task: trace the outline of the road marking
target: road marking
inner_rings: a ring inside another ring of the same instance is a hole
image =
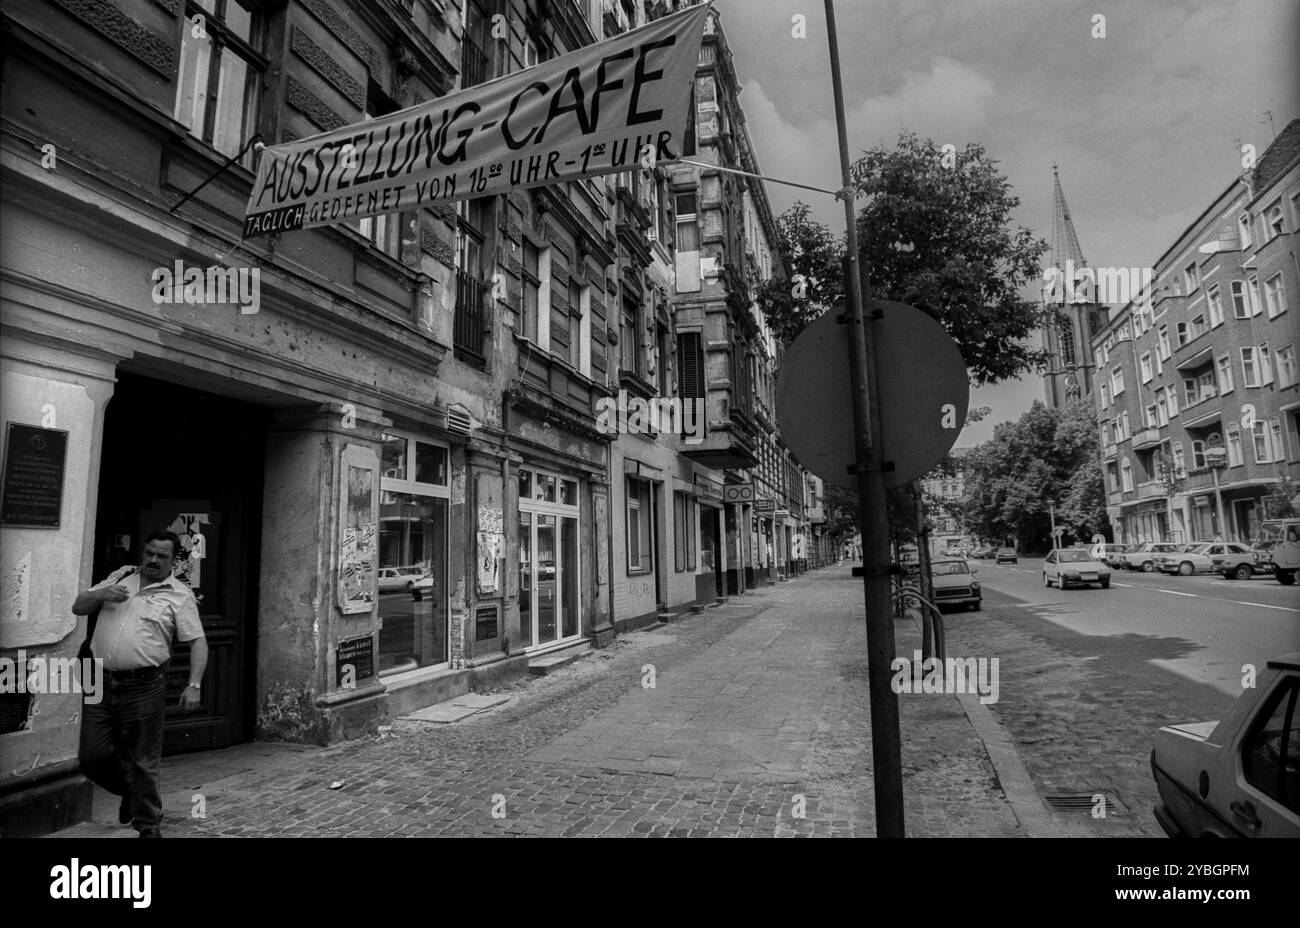
[[[1296,613],[1300,613],[1300,609],[1296,609],[1292,608],[1273,605],[1241,601],[1235,601],[1239,604],[1264,608],[1274,609]]]
[[[1129,584],[1119,583],[1112,580],[1112,586],[1127,588],[1131,588],[1135,585]]]
[[[1184,596],[1186,597],[1199,598],[1198,594],[1192,594],[1184,592],[1162,589],[1158,591],[1176,595]]]

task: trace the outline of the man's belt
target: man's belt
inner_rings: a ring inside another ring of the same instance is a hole
[[[107,670],[105,671],[109,678],[114,680],[133,679],[148,679],[162,672],[161,666],[148,666],[146,667],[136,668],[124,670]]]

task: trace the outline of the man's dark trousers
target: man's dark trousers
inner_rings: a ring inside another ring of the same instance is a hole
[[[103,699],[97,704],[83,703],[79,758],[82,771],[87,777],[113,794],[129,798],[128,806],[133,812],[132,826],[142,833],[157,830],[161,824],[162,810],[159,776],[165,712],[166,677],[162,667],[140,677],[126,677],[105,672],[102,685]]]

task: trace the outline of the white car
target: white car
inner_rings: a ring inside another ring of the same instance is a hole
[[[1236,543],[1202,543],[1185,546],[1183,550],[1163,555],[1158,567],[1161,572],[1186,576],[1196,573],[1216,572],[1220,570],[1227,556],[1251,553],[1248,546]]]
[[[379,569],[377,579],[378,589],[380,593],[411,589],[412,583],[418,579],[423,571],[417,565],[407,567],[385,567]]]
[[[1296,709],[1300,690],[1300,652],[1269,660],[1252,686],[1245,689],[1222,720],[1164,726],[1156,734],[1150,762],[1160,801],[1153,810],[1158,821],[1170,837],[1300,837],[1300,710]]]
[[[1055,585],[1064,590],[1073,585],[1086,586],[1097,582],[1104,590],[1110,587],[1111,570],[1105,563],[1097,561],[1088,549],[1079,548],[1053,551],[1046,556],[1043,568],[1044,587]]]
[[[965,605],[969,611],[980,611],[982,598],[980,583],[974,578],[977,568],[972,568],[964,558],[941,558],[932,562],[931,569],[935,605]]]
[[[1180,545],[1172,543],[1149,543],[1139,544],[1135,549],[1127,552],[1122,556],[1126,568],[1130,570],[1140,570],[1144,572],[1151,572],[1155,570],[1157,557],[1176,550]]]

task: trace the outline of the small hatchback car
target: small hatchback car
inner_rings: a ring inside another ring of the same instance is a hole
[[[1170,837],[1300,837],[1300,651],[1269,661],[1251,688],[1246,688],[1223,720],[1162,727],[1156,734],[1150,761],[1159,799],[1153,814]]]
[[[1002,547],[997,549],[995,560],[997,564],[1008,563],[1018,563],[1018,554],[1015,548],[1011,547]]]

